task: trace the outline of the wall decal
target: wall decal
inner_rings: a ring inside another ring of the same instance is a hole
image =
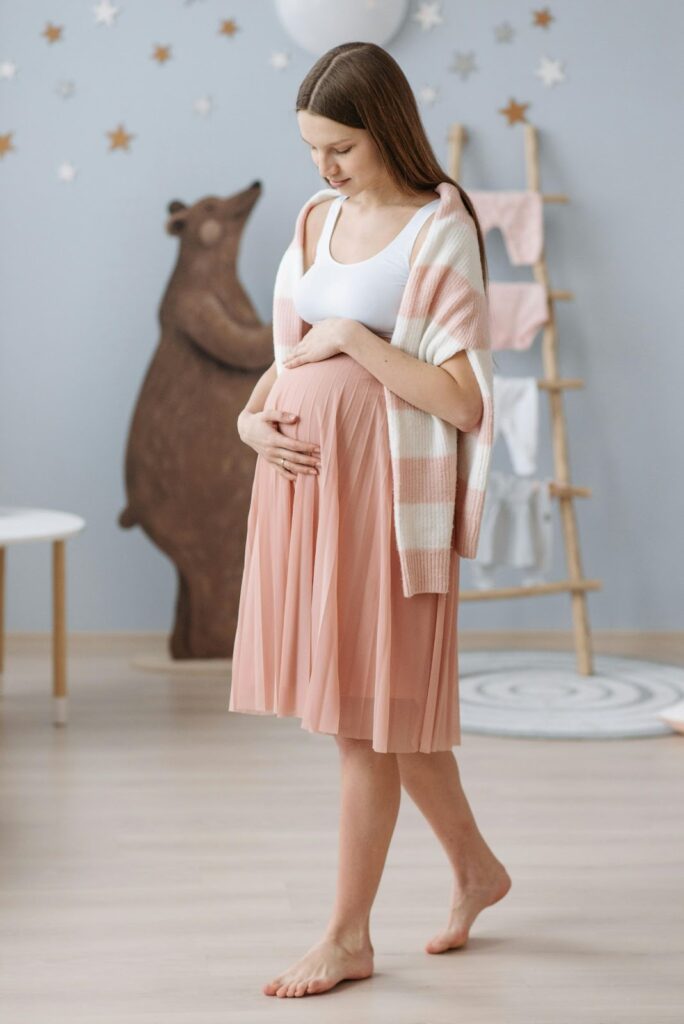
[[[472,51],[468,53],[455,52],[453,63],[448,70],[458,73],[462,80],[467,79],[470,74],[479,70],[475,63],[475,55]]]
[[[533,11],[533,26],[548,28],[551,21],[555,20],[548,7],[537,11]]]
[[[120,12],[120,9],[112,5],[109,0],[102,0],[93,8],[96,24],[102,24],[108,28],[114,26],[116,18]]]
[[[507,117],[509,125],[519,122],[526,122],[525,112],[531,104],[527,103],[520,104],[511,98],[508,107],[504,108],[499,108],[499,112],[504,114]]]
[[[413,20],[419,22],[423,31],[427,31],[443,21],[440,8],[440,4],[435,2],[424,2],[419,4],[418,10],[413,14]]]
[[[565,75],[562,69],[562,63],[558,60],[552,60],[544,55],[540,60],[539,68],[534,73],[542,80],[545,87],[553,86],[565,80]]]

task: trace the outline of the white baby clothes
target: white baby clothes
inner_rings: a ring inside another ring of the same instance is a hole
[[[491,470],[485,497],[477,556],[472,567],[475,586],[479,589],[490,589],[496,585],[494,577],[497,567],[506,566],[525,570],[521,584],[528,585],[543,581],[551,566],[552,544],[551,481],[526,478]]]
[[[533,377],[510,377],[493,374],[494,415],[493,432],[493,444],[501,432],[506,442],[513,467],[517,474],[525,476],[535,472],[537,463],[539,407],[537,378]]]

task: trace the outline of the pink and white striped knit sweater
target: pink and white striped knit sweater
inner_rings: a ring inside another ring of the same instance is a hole
[[[446,421],[411,404],[385,388],[392,471],[394,525],[402,572],[402,589],[406,598],[421,592],[448,592],[450,551],[453,546],[462,557],[476,557],[493,437],[493,381],[486,292],[483,285],[476,229],[456,187],[447,181],[435,186],[441,199],[409,274],[390,343],[435,366],[464,349],[480,386],[484,410],[479,426],[466,434]],[[327,187],[313,194],[302,206],[296,220],[294,235],[282,258],[276,274],[273,304],[273,337],[277,374],[283,370],[283,359],[305,334],[305,323],[296,312],[293,301],[293,286],[304,271],[304,224],[310,207],[340,193]]]

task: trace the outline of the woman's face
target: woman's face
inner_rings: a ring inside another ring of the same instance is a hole
[[[302,110],[297,113],[301,137],[310,147],[312,158],[321,176],[332,187],[338,189],[345,194],[353,194],[370,187],[376,187],[386,182],[388,177],[377,147],[365,129],[352,128],[319,115]]]

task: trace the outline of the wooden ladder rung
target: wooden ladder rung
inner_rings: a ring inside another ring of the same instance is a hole
[[[561,498],[579,497],[586,498],[591,497],[591,488],[585,487],[581,487],[568,484],[562,484],[552,481],[549,486],[549,492],[552,497]]]
[[[574,300],[574,293],[567,290],[562,290],[552,289],[547,292],[548,297],[553,300],[561,300],[563,301]]]
[[[536,383],[540,389],[560,391],[567,389],[578,389],[584,387],[584,380],[580,378],[557,378],[553,379],[543,378],[539,378]]]
[[[559,581],[523,586],[517,586],[487,589],[461,590],[459,594],[459,600],[483,600],[532,596],[569,592],[582,592],[599,590],[603,587],[601,580],[576,580]]]

